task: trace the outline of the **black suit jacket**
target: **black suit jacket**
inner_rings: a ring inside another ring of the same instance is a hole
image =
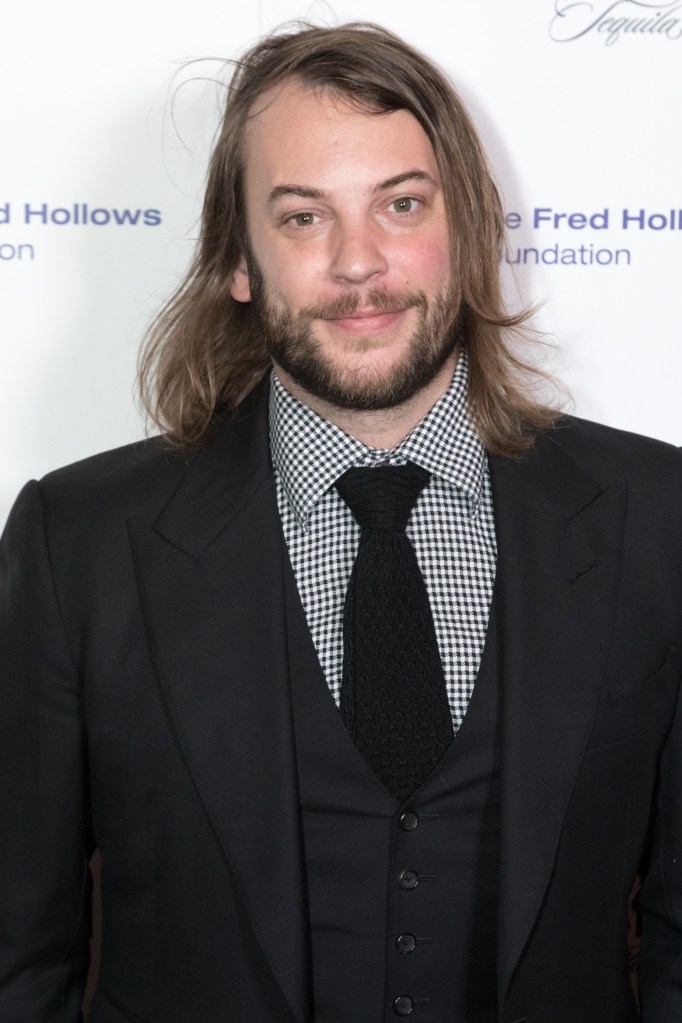
[[[70,1023],[77,1020],[87,956],[88,856],[95,843],[101,848],[104,928],[102,970],[92,1023],[310,1023],[312,1016],[305,880],[290,701],[283,585],[285,557],[268,448],[265,388],[261,385],[200,454],[189,460],[152,441],[114,451],[52,474],[23,490],[6,529],[0,552],[0,821],[0,1019],[5,1023]],[[502,838],[497,986],[502,1023],[628,1023],[637,1018],[626,974],[626,900],[638,870],[642,876],[644,1023],[678,1023],[682,1018],[682,736],[675,716],[682,644],[682,456],[668,445],[570,419],[519,460],[491,458],[499,558],[497,588],[503,758]]]

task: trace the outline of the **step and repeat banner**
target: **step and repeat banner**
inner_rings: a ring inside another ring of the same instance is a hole
[[[0,525],[20,484],[57,466],[143,436],[145,427],[136,408],[133,383],[137,348],[147,323],[182,274],[194,246],[206,162],[223,92],[226,62],[262,34],[295,17],[326,24],[363,19],[386,25],[434,58],[453,78],[479,126],[504,197],[510,239],[503,263],[511,303],[537,303],[534,324],[556,345],[549,366],[569,386],[576,414],[682,444],[680,310],[682,255],[682,135],[678,129],[682,94],[682,3],[635,0],[531,0],[521,5],[502,0],[423,0],[418,6],[393,0],[317,3],[264,0],[252,5],[196,0],[191,9],[175,0],[123,0],[109,8],[65,0],[60,4],[16,5],[3,18],[0,52],[2,162],[0,166],[0,435]]]

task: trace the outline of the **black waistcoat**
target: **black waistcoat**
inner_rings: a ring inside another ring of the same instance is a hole
[[[499,747],[497,723],[497,682],[494,601],[480,671],[465,719],[438,767],[408,802],[401,806],[369,768],[347,733],[321,672],[291,570],[286,585],[290,669],[310,911],[315,1023],[389,1023],[407,1015],[415,1023],[496,1023],[496,923],[499,829]]]

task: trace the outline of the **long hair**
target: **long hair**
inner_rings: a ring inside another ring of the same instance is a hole
[[[500,199],[474,126],[452,85],[436,66],[392,33],[370,23],[353,23],[334,28],[305,26],[264,38],[237,63],[228,89],[223,119],[210,162],[202,215],[200,239],[187,275],[150,327],[140,355],[139,380],[142,403],[151,419],[171,441],[188,449],[199,447],[209,438],[215,417],[233,410],[271,365],[259,324],[251,305],[234,300],[230,293],[233,274],[248,248],[243,188],[245,135],[257,98],[290,78],[316,90],[330,91],[371,114],[407,110],[418,120],[433,147],[441,178],[449,226],[452,278],[460,303],[458,315],[459,342],[468,350],[470,410],[481,440],[490,452],[513,456],[529,447],[535,433],[553,423],[559,414],[534,398],[535,385],[547,375],[520,357],[516,344],[528,311],[512,314],[505,310],[501,292],[500,263],[504,238],[504,222]]]

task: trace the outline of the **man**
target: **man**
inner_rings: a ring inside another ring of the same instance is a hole
[[[404,1017],[441,1023],[635,1023],[638,1013],[627,970],[627,906],[636,875],[642,875],[641,1000],[644,1023],[682,1020],[682,743],[676,718],[682,624],[682,459],[673,447],[555,414],[531,398],[532,375],[509,344],[521,320],[502,309],[498,274],[502,220],[498,198],[469,118],[439,70],[395,37],[370,25],[279,34],[256,45],[236,71],[210,170],[199,249],[189,275],[154,327],[142,363],[143,391],[166,435],[59,471],[24,489],[6,529],[0,563],[2,814],[0,1016],[7,1023],[69,1023],[79,1018],[88,940],[88,859],[95,844],[102,856],[103,950],[92,1023],[372,1023]]]

